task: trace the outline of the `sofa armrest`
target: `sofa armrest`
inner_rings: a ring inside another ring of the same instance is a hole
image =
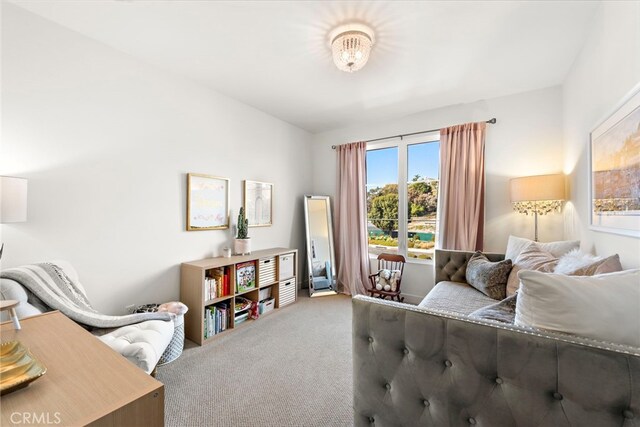
[[[640,349],[565,335],[475,319],[357,295],[352,301],[353,344],[354,426],[467,426],[471,424],[486,426],[625,426],[640,413]]]
[[[474,253],[470,251],[461,251],[453,250],[435,249],[435,284],[444,281],[449,281],[466,283],[466,267],[469,260]],[[490,253],[483,253],[491,262],[501,261],[505,259],[504,254]]]

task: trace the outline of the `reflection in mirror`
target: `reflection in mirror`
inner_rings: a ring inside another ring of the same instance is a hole
[[[311,297],[336,294],[336,277],[332,222],[331,216],[330,201],[328,196],[314,196],[306,195],[304,199],[305,205],[305,216],[307,247],[307,254],[309,278],[309,289]]]

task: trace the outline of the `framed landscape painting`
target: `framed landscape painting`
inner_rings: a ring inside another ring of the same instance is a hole
[[[640,91],[637,87],[618,109],[591,132],[589,156],[590,168],[589,180],[590,204],[590,229],[631,236],[640,237]]]
[[[187,231],[225,229],[229,228],[229,179],[201,174],[188,173],[187,178]]]
[[[272,215],[273,211],[272,207],[273,199],[273,184],[271,183],[245,180],[244,187],[244,203],[245,213],[249,227],[272,226]]]

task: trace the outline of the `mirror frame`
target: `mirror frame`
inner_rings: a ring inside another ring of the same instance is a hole
[[[305,226],[306,235],[307,263],[309,290],[310,296],[332,295],[337,294],[337,275],[335,261],[335,251],[332,220],[331,203],[329,196],[305,195],[304,200]],[[329,289],[316,291],[313,285],[313,267],[309,221],[309,209],[308,205],[310,200],[324,200],[326,205],[325,213],[327,218],[328,238],[331,267],[331,283]]]

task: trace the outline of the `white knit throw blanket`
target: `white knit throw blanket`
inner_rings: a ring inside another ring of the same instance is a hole
[[[68,317],[77,322],[89,326],[99,328],[115,328],[150,320],[171,320],[175,315],[166,312],[150,313],[141,313],[119,316],[106,315],[99,313],[91,306],[81,285],[74,282],[64,271],[61,267],[51,263],[39,263],[3,270],[0,274],[0,278],[14,280],[30,291],[46,305],[52,309],[59,310]]]

